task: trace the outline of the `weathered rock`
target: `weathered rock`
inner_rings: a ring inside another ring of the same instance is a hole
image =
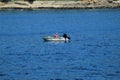
[[[6,3],[8,4],[1,3],[0,6],[1,9],[31,9],[46,8],[107,8],[120,7],[120,0],[82,0],[80,1],[34,1],[32,4],[27,1],[17,1]]]

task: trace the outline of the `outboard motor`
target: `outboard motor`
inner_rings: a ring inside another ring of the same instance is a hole
[[[63,34],[63,36],[66,40],[66,38],[70,39],[70,38],[67,34]]]

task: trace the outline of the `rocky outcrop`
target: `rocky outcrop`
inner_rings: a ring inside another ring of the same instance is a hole
[[[79,1],[34,1],[32,4],[27,1],[17,1],[5,3],[0,2],[0,8],[3,9],[34,9],[49,8],[61,8],[59,9],[64,8],[109,8],[120,7],[120,0],[81,0]]]

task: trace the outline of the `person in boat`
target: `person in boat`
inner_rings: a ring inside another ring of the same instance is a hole
[[[54,35],[54,38],[58,38],[59,36],[56,32]]]

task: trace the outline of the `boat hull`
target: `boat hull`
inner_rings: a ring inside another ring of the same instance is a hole
[[[49,37],[44,37],[43,40],[46,41],[68,41],[70,39],[66,38],[66,39],[63,37],[53,38],[55,37],[47,36]]]

